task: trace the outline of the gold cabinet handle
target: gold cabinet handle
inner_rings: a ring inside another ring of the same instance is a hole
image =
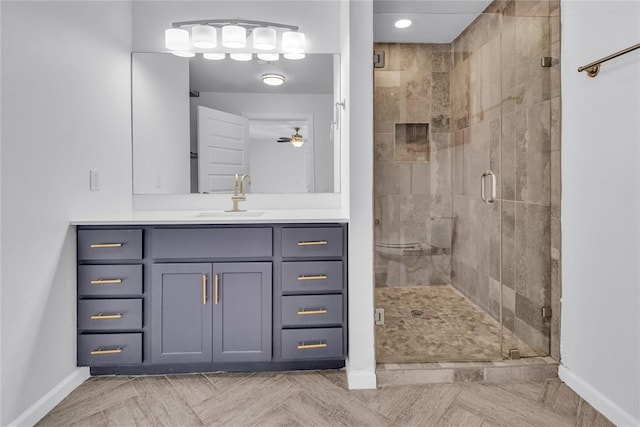
[[[122,279],[100,279],[96,280],[91,280],[90,283],[93,284],[97,285],[104,284],[122,284]]]
[[[328,344],[324,343],[320,343],[322,344],[302,344],[297,346],[298,351],[299,350],[308,349],[313,349],[326,348]]]
[[[312,315],[327,314],[328,312],[328,310],[324,309],[320,310],[314,310],[304,311],[306,310],[298,311],[297,314],[300,315]]]
[[[120,319],[123,317],[122,313],[113,314],[109,315],[105,315],[101,313],[100,313],[96,315],[93,315],[89,318],[92,320],[101,320],[116,319]]]
[[[219,275],[217,274],[215,274],[214,279],[214,302],[217,306],[218,303],[219,295]]]
[[[117,354],[122,352],[122,348],[115,348],[117,349],[101,350],[103,349],[95,350],[90,352],[91,355],[100,355]]]
[[[329,277],[326,275],[322,275],[308,276],[300,275],[302,276],[298,276],[298,281],[320,280],[325,280]]]
[[[123,243],[105,243],[101,244],[92,244],[91,243],[90,248],[113,248],[122,247],[123,245]]]
[[[204,273],[202,276],[202,291],[203,301],[203,305],[206,305],[207,299],[207,288],[206,290],[207,277]]]
[[[328,243],[328,241],[302,241],[297,243],[298,246],[312,246],[327,245]]]

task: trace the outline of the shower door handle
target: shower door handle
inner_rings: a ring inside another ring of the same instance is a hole
[[[490,170],[486,170],[481,176],[481,199],[487,204],[491,204],[495,202],[496,196],[496,183],[495,174]],[[491,194],[488,198],[486,195],[486,178],[490,176],[491,182]]]

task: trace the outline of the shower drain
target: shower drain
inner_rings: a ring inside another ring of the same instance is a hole
[[[414,317],[422,317],[424,314],[425,313],[421,310],[417,309],[412,309],[411,311],[411,315]]]

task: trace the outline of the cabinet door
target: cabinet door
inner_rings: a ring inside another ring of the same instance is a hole
[[[213,304],[213,361],[241,362],[252,361],[270,361],[272,352],[272,264],[268,262],[257,262],[255,263],[214,263],[213,268],[214,279]]]
[[[153,264],[152,269],[151,311],[152,323],[151,327],[152,339],[151,358],[153,363],[181,363],[210,362],[212,357],[212,304],[213,306],[211,279],[212,275],[211,264]]]

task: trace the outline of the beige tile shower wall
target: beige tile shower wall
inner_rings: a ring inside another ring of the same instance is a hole
[[[450,283],[451,213],[451,124],[450,79],[452,63],[451,46],[434,44],[376,44],[374,49],[385,51],[386,66],[374,70],[374,128],[375,132],[374,199],[376,255],[375,261],[376,286],[414,286]],[[410,148],[395,140],[395,123],[428,123],[428,147]],[[400,244],[414,245],[406,248],[392,247]]]
[[[559,205],[560,200],[559,65],[559,6],[557,1],[496,1],[453,42],[453,66],[451,82],[453,150],[453,211],[455,215],[452,254],[452,284],[498,320],[500,316],[500,300],[503,304],[502,316],[505,327],[543,354],[550,352],[550,331],[552,336],[551,355],[558,355],[560,242]],[[488,168],[498,175],[498,200],[492,205],[486,205],[480,198],[480,176]],[[554,315],[551,321],[542,319],[541,308],[553,305]],[[540,59],[546,56],[553,56],[553,67],[541,68]],[[500,237],[502,233],[502,265],[500,258]]]

